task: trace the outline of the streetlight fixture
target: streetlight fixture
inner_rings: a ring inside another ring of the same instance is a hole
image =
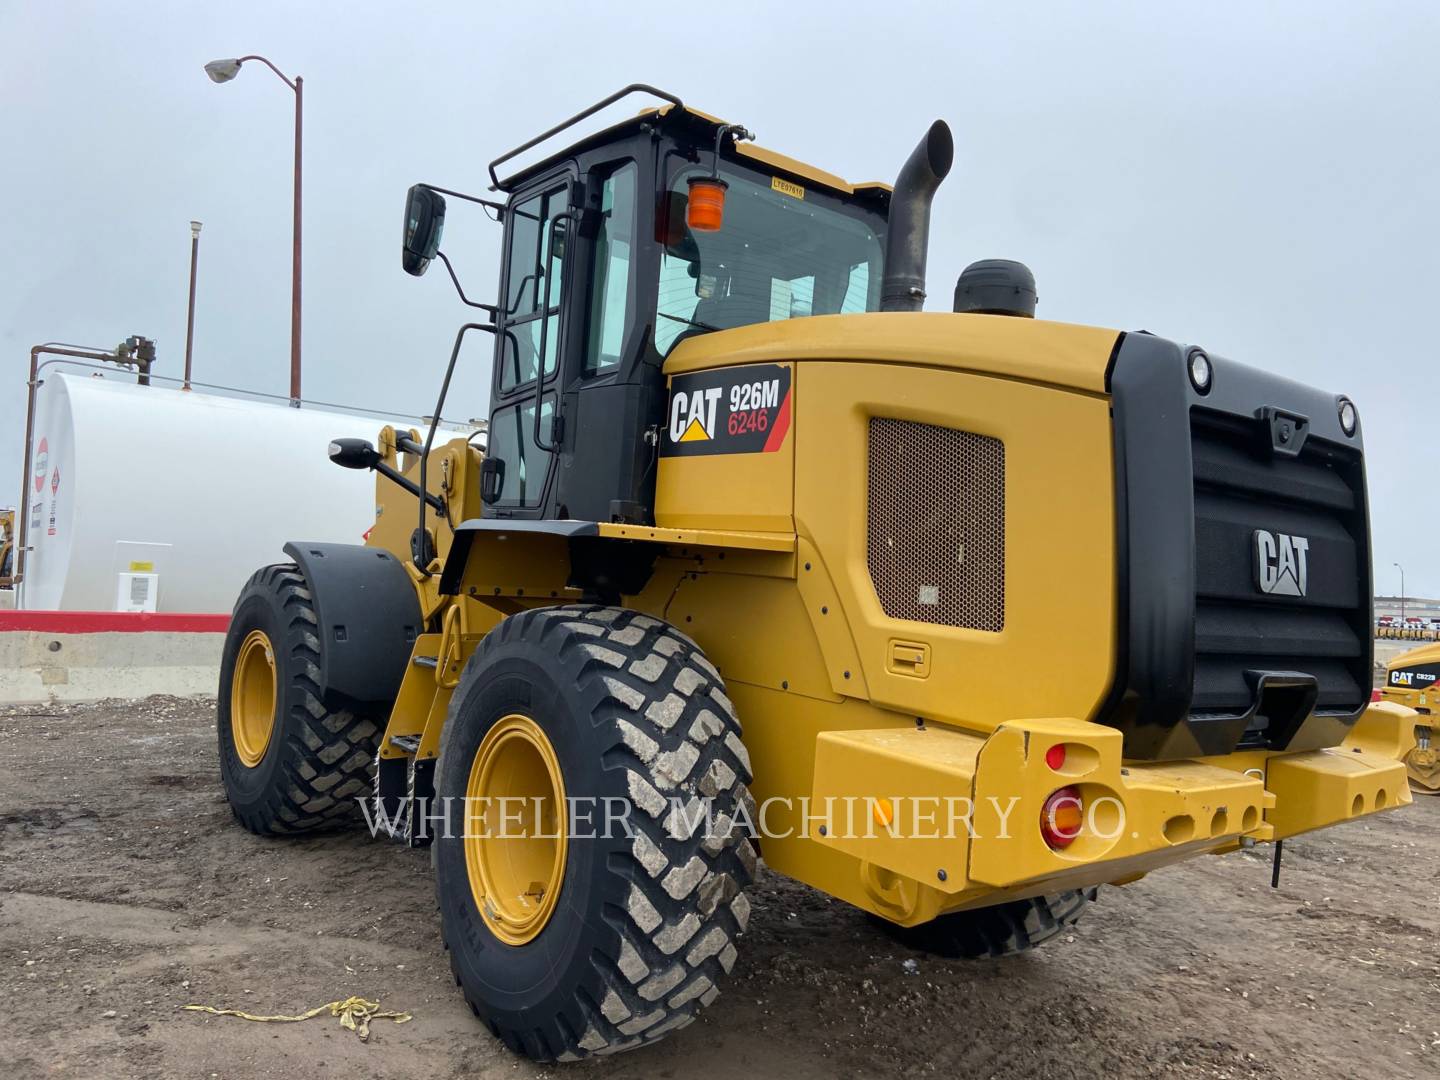
[[[1401,619],[1403,625],[1405,618],[1405,579],[1403,566],[1396,561],[1393,564],[1400,572],[1401,582],[1401,596],[1400,594]]]
[[[263,63],[293,91],[295,96],[293,238],[290,399],[291,406],[299,408],[301,395],[301,308],[302,164],[303,79],[298,75],[292,80],[267,58],[253,54],[240,57],[214,60],[204,65],[205,73],[215,83],[225,83],[234,79],[245,62],[253,60]]]

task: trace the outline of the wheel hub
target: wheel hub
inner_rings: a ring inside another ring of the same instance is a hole
[[[506,945],[524,945],[539,934],[554,912],[563,882],[567,845],[566,828],[568,821],[563,780],[556,754],[546,734],[534,720],[518,713],[503,717],[486,734],[474,757],[467,785],[463,843],[468,876],[477,909],[491,931]]]
[[[251,630],[244,640],[237,656],[231,687],[230,716],[233,740],[237,755],[247,768],[255,768],[264,757],[272,736],[275,716],[277,684],[273,646],[263,630]]]

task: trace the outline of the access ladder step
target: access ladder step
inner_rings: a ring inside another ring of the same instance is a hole
[[[418,735],[398,735],[390,737],[388,741],[390,746],[412,755],[416,754],[422,737]]]
[[[414,665],[435,669],[438,665],[438,657],[430,656],[417,656],[411,660]]]

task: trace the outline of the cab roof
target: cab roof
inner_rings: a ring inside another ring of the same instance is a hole
[[[683,104],[678,97],[644,84],[634,84],[491,162],[492,188],[509,193],[566,157],[642,132],[647,126],[660,122],[672,134],[698,142],[713,139],[715,129],[730,122]],[[504,178],[498,175],[497,166],[530,149],[629,94],[636,92],[648,93],[667,99],[664,105],[646,107],[638,113],[562,147]],[[847,196],[867,193],[887,198],[892,186],[876,181],[852,183],[834,174],[749,141],[737,141],[732,145],[735,155],[768,170]]]

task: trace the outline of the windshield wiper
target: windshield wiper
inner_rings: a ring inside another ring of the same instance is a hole
[[[662,317],[686,324],[692,327],[708,331],[718,331],[720,328],[696,321],[664,312],[657,311],[657,314]]]

